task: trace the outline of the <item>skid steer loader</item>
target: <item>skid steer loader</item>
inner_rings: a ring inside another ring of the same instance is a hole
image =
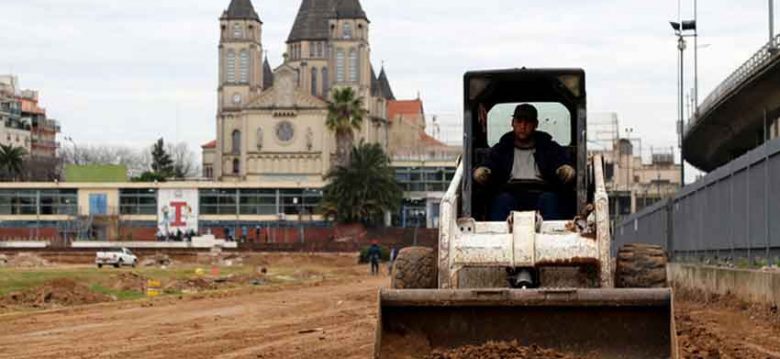
[[[602,160],[599,156],[588,157],[586,146],[586,99],[584,70],[579,69],[522,69],[470,72],[464,75],[464,151],[453,179],[440,205],[438,250],[416,247],[402,249],[394,264],[391,288],[380,290],[378,321],[374,353],[375,358],[422,358],[435,349],[448,349],[494,341],[511,341],[600,358],[677,358],[671,292],[666,286],[666,255],[662,248],[637,244],[618,249],[613,271],[607,195]],[[509,183],[500,191],[514,191],[520,195],[534,191],[556,191],[573,202],[577,215],[567,220],[545,220],[535,211],[511,213],[506,221],[488,221],[488,207],[498,188],[486,188],[473,181],[472,170],[484,162],[492,146],[510,127],[513,108],[522,103],[532,103],[539,111],[539,130],[546,132],[568,151],[576,167],[576,185],[569,187],[555,187],[542,183]]]

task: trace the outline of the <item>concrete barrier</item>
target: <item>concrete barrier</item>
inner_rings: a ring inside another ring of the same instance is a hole
[[[0,248],[8,248],[31,249],[35,249],[46,248],[50,245],[49,241],[0,241]]]
[[[182,249],[193,248],[206,249],[218,246],[224,248],[237,248],[237,242],[227,242],[223,240],[219,240],[212,238],[197,237],[197,242],[194,237],[192,242],[162,242],[140,241],[75,241],[71,243],[71,248],[102,248],[125,247],[131,249]]]
[[[728,268],[677,263],[670,263],[668,267],[670,282],[674,285],[680,286],[684,288],[700,290],[709,293],[721,295],[731,294],[742,300],[749,302],[780,306],[780,271],[766,271]]]

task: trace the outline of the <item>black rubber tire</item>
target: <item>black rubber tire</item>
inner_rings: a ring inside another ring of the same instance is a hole
[[[400,250],[393,264],[391,278],[391,289],[433,289],[437,288],[437,271],[435,255],[433,249],[425,247],[408,247]]]
[[[103,264],[101,263],[102,264],[97,264],[97,266],[99,269],[102,268]]]
[[[116,268],[120,268],[123,264],[122,260],[120,259],[119,261],[114,264],[115,269]]]
[[[626,244],[619,249],[616,260],[615,277],[615,286],[618,288],[663,288],[668,286],[667,281],[667,274],[666,267],[668,259],[666,252],[661,246],[645,244]]]

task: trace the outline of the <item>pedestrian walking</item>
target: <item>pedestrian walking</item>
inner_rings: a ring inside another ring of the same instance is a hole
[[[379,271],[379,263],[381,255],[381,251],[378,245],[377,241],[373,241],[371,246],[369,248],[367,254],[368,259],[370,263],[371,269],[371,275],[378,275]]]

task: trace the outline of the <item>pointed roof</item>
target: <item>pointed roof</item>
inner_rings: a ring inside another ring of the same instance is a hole
[[[325,40],[329,38],[329,20],[338,18],[342,19],[351,18],[368,20],[366,15],[361,6],[359,0],[303,0],[300,7],[293,26],[288,38],[287,42],[292,42],[306,40]]]
[[[226,9],[221,18],[226,19],[246,19],[260,21],[260,19],[252,4],[251,0],[231,0],[230,4],[227,10]]]
[[[395,100],[395,98],[385,71],[384,67],[381,68],[380,74],[378,78],[378,85],[382,95],[386,100]]]
[[[376,97],[384,97],[380,95],[380,89],[378,81],[373,65],[372,64],[370,68],[371,72],[370,74],[371,76],[370,80],[371,80],[370,86],[371,96]]]
[[[263,89],[267,89],[273,86],[274,80],[274,75],[268,60],[267,55],[264,60],[263,71]]]
[[[340,0],[336,5],[336,18],[343,19],[363,19],[368,20],[366,14],[362,8],[359,0]]]

